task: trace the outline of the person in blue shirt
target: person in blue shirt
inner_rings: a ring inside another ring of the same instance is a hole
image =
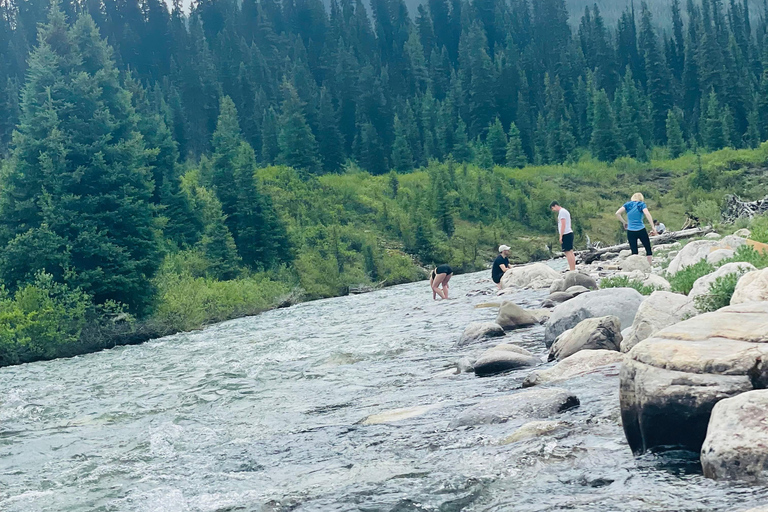
[[[651,244],[648,232],[644,224],[644,218],[647,218],[652,228],[651,236],[658,235],[654,227],[653,219],[644,200],[643,194],[639,193],[635,193],[629,202],[625,203],[616,213],[616,215],[622,223],[627,233],[628,240],[632,254],[638,254],[638,240],[641,241],[645,249],[649,263],[652,263],[652,251]],[[624,219],[623,214],[626,214],[627,220]]]

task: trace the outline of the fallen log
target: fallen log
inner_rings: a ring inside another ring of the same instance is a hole
[[[711,227],[697,228],[684,230],[673,232],[669,232],[656,236],[650,238],[653,245],[662,245],[679,240],[705,235],[713,231]],[[591,249],[575,252],[576,255],[583,263],[588,264],[598,260],[604,254],[612,252],[617,252],[630,249],[628,242],[623,244],[597,249]]]

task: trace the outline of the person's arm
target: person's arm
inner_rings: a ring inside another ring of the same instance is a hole
[[[650,224],[651,228],[651,235],[657,237],[658,233],[655,228],[654,225],[653,219],[650,213],[648,208],[644,208],[643,212],[645,216],[648,220]]]
[[[623,226],[625,230],[628,228],[628,222],[624,219],[623,215],[626,211],[625,207],[623,206],[618,210],[616,212],[616,217],[619,219]]]
[[[561,244],[563,240],[563,235],[566,228],[566,218],[560,219],[559,236],[559,240]]]

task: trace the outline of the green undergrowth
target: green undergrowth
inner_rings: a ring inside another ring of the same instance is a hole
[[[639,281],[631,279],[626,276],[616,276],[601,280],[600,285],[600,289],[613,288],[632,288],[644,295],[650,295],[660,288],[652,286],[646,285]]]

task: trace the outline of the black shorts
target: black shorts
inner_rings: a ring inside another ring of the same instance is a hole
[[[574,233],[572,232],[562,236],[562,245],[561,243],[562,252],[566,252],[573,251],[574,245]]]
[[[642,230],[632,231],[627,231],[627,236],[631,251],[632,254],[636,255],[639,253],[638,246],[638,240],[641,241],[646,251],[646,256],[652,256],[652,251],[651,244],[647,230],[644,227]]]
[[[444,274],[451,275],[453,272],[452,268],[448,265],[443,264],[437,267],[434,272],[435,275]]]

